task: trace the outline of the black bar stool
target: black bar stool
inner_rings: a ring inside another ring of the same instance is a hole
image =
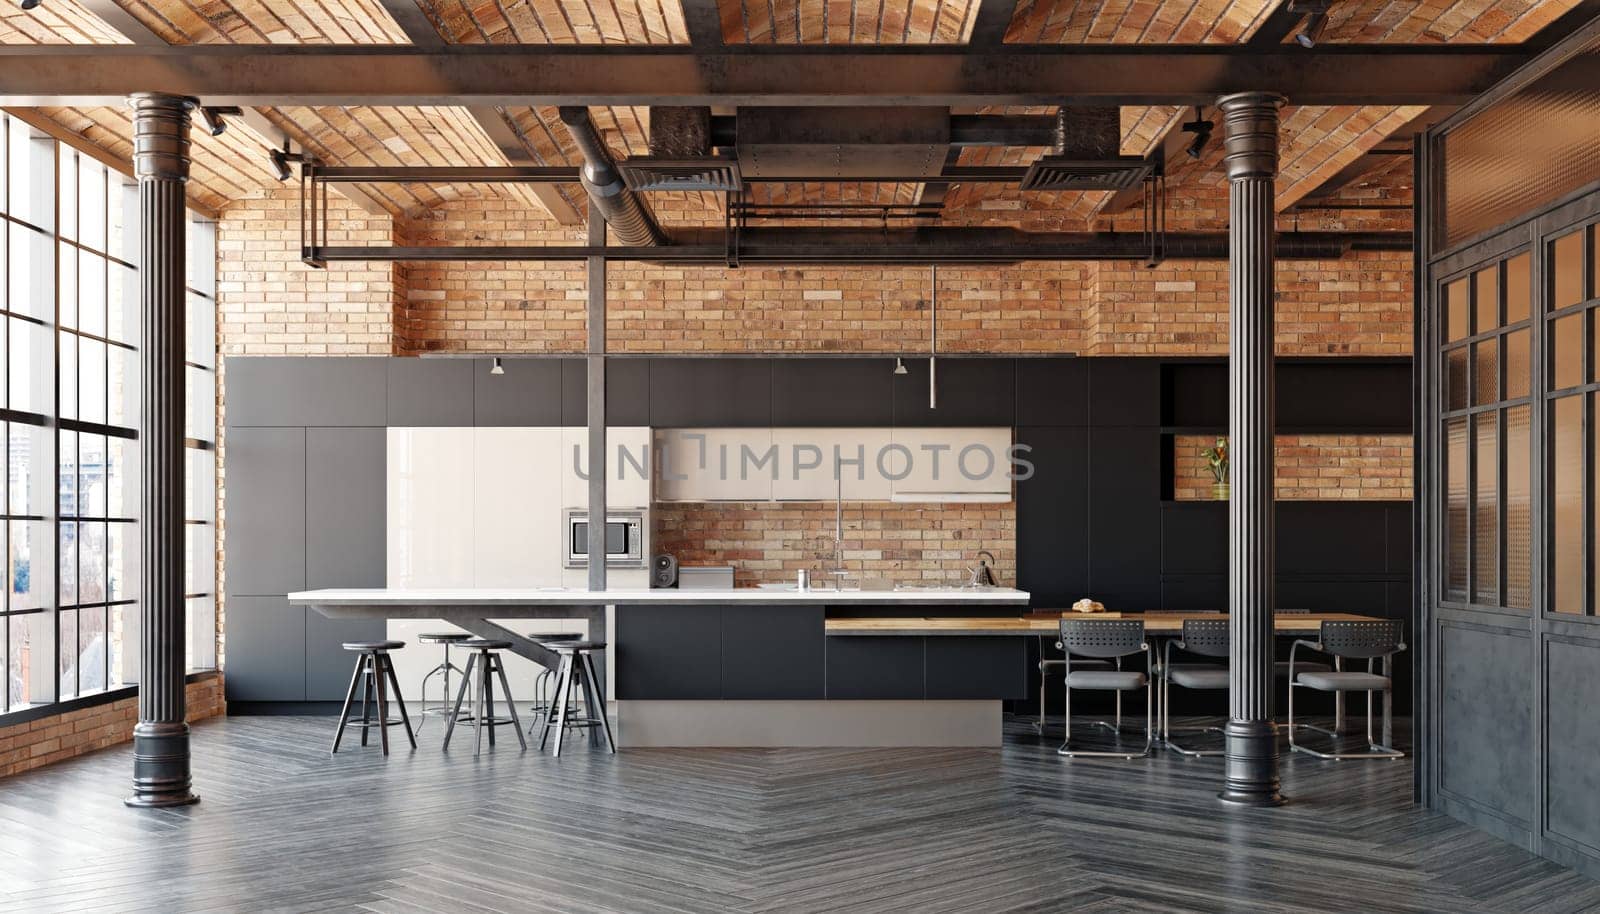
[[[554,753],[559,758],[566,731],[569,727],[598,727],[603,730],[611,753],[615,754],[615,745],[610,728],[603,691],[603,684],[598,678],[592,658],[593,651],[605,649],[607,643],[600,641],[547,642],[546,647],[562,656],[556,679],[556,692],[553,702],[553,711],[546,714],[540,740],[540,748],[542,752],[552,726],[557,730],[557,738]],[[572,703],[574,685],[584,689],[585,716],[575,718]]]
[[[467,633],[434,632],[418,635],[418,643],[443,644],[443,661],[425,675],[419,688],[422,697],[420,718],[417,728],[419,734],[429,715],[440,715],[449,713],[451,709],[451,672],[464,677],[464,671],[453,664],[450,654],[451,646],[468,640],[473,637]],[[441,702],[436,706],[430,708],[426,693],[427,683],[436,675],[442,675],[442,685]]]
[[[389,754],[388,725],[403,724],[412,748],[416,748],[416,743],[389,652],[405,648],[405,643],[400,641],[381,640],[342,643],[345,650],[360,653],[341,713],[340,723],[330,752],[337,753],[349,716],[358,682],[364,685],[362,705],[361,745],[367,745],[370,728],[379,727],[381,744],[384,755]],[[400,715],[398,720],[389,718],[390,687],[394,701],[398,704]],[[377,721],[370,719],[369,702],[375,697],[377,706]]]
[[[459,642],[458,646],[472,651],[448,722],[443,747],[447,750],[454,727],[459,719],[470,721],[474,728],[475,756],[481,752],[483,728],[487,727],[491,749],[495,744],[495,726],[512,725],[522,747],[526,750],[526,743],[507,682],[499,652],[513,647],[510,641],[472,638]],[[494,712],[494,690],[493,681],[498,676],[502,696],[508,707],[509,717],[495,717]],[[461,718],[461,706],[469,686],[474,690],[474,705],[469,716]]]

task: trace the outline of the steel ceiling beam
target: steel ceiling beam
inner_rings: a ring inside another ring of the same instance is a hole
[[[974,51],[963,46],[793,46],[704,52],[690,47],[465,45],[424,48],[412,46],[207,45],[176,48],[10,45],[0,47],[0,105],[87,105],[119,103],[132,91],[151,90],[202,97],[215,105],[397,105],[401,106],[522,105],[920,105],[929,106],[1103,104],[1207,104],[1232,91],[1271,88],[1302,105],[1461,104],[1481,93],[1529,58],[1516,46],[1327,46],[1310,55],[1298,47],[1092,45],[1016,46]]]
[[[1170,174],[1169,162],[1173,165],[1181,161],[1186,149],[1195,136],[1181,128],[1194,115],[1191,109],[1185,108],[1178,113],[1161,139],[1156,143],[1150,156],[1162,165],[1164,174]],[[1141,204],[1143,197],[1143,187],[1134,187],[1116,192],[1104,202],[1094,215],[1112,215],[1127,211]]]
[[[970,47],[995,47],[1003,44],[1005,35],[1014,16],[1018,0],[979,0],[969,43]]]
[[[679,0],[691,47],[699,49],[709,50],[723,47],[723,35],[719,9],[717,0]]]

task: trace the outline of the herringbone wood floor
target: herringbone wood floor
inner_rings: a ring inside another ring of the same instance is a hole
[[[1225,810],[1214,801],[1219,762],[1164,755],[1145,761],[1065,761],[1018,725],[1003,750],[649,750],[607,756],[580,746],[560,759],[516,752],[514,740],[476,759],[461,747],[443,756],[436,721],[423,733],[420,750],[383,758],[374,748],[327,755],[330,719],[253,717],[220,719],[196,727],[194,767],[202,804],[176,811],[134,811],[121,806],[131,763],[124,747],[0,782],[0,909],[23,911],[285,911],[466,912],[1067,911],[1100,912],[1572,912],[1600,910],[1600,885],[1409,803],[1410,762],[1321,762],[1301,756],[1286,760],[1284,786],[1295,802],[1280,810]]]

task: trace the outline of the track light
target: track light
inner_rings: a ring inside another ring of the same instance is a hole
[[[506,374],[500,357],[493,357],[489,374],[498,376]]]
[[[1195,110],[1195,120],[1181,125],[1182,131],[1195,134],[1194,138],[1185,150],[1186,155],[1193,159],[1200,159],[1211,137],[1214,127],[1212,122],[1204,118],[1202,109],[1197,106]]]
[[[1305,21],[1302,28],[1297,31],[1294,36],[1296,42],[1303,47],[1309,49],[1314,48],[1319,40],[1327,22],[1327,13],[1323,10],[1310,15]]]
[[[272,149],[269,154],[271,164],[276,180],[281,182],[289,179],[293,175],[288,163],[303,163],[306,158],[304,153],[289,152],[287,140],[285,143],[285,149]]]
[[[30,11],[35,9],[41,5],[42,0],[21,0],[20,4],[21,10]]]
[[[228,116],[239,116],[243,113],[239,107],[228,106],[230,107],[202,107],[201,114],[209,133],[213,136],[221,136],[227,128],[227,124],[224,118]]]
[[[896,357],[895,366],[893,370],[893,374],[898,375],[906,375],[908,371],[901,357]]]

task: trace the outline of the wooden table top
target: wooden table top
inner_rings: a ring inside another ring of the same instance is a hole
[[[1060,620],[1064,618],[1105,619],[1138,619],[1144,621],[1147,632],[1155,634],[1181,634],[1184,619],[1227,619],[1227,614],[1209,613],[1111,613],[1083,614],[1057,611],[1053,612],[1034,612],[1014,617],[828,618],[825,623],[827,634],[835,635],[1040,635],[1059,631]],[[1318,632],[1323,621],[1376,621],[1376,617],[1347,613],[1277,613],[1274,617],[1274,630],[1280,634],[1301,634]]]

